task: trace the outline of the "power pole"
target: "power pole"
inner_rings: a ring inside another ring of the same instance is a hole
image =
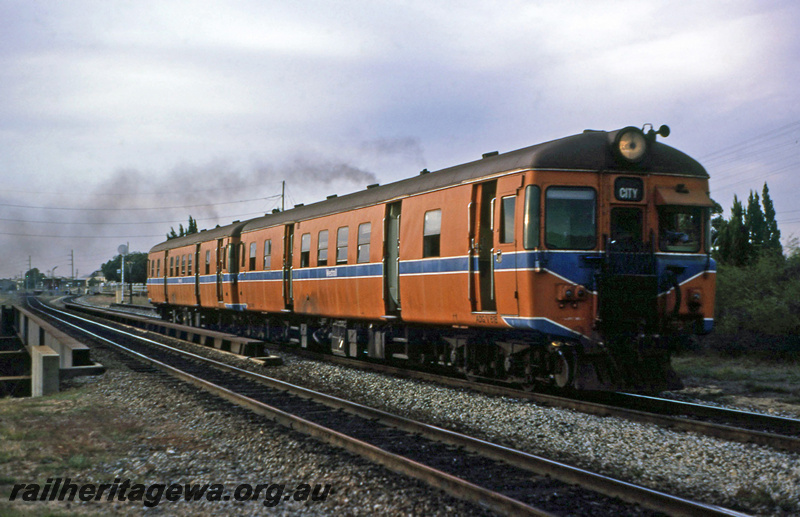
[[[282,183],[281,203],[281,212],[285,211],[285,201],[284,203],[285,197],[285,180],[283,180]]]

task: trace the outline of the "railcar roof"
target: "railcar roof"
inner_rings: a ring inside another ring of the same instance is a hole
[[[554,170],[579,170],[583,171],[670,174],[707,178],[708,174],[698,162],[679,150],[656,141],[652,142],[646,157],[641,163],[633,165],[620,162],[612,151],[612,145],[619,130],[610,132],[587,130],[582,133],[509,152],[486,157],[479,160],[412,177],[382,186],[377,186],[350,194],[287,210],[283,212],[270,214],[244,222],[167,241],[156,246],[150,251],[160,251],[230,235],[234,232],[246,232],[281,224],[304,220],[393,200],[436,189],[471,181],[507,171],[535,169]]]
[[[238,235],[246,222],[238,221],[225,226],[218,226],[212,229],[188,235],[167,240],[151,248],[150,253],[172,249],[226,237]]]

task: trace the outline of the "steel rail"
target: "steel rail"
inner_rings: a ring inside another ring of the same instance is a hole
[[[539,509],[399,455],[384,450],[376,446],[319,425],[225,388],[135,351],[50,314],[49,316],[144,362],[213,394],[256,413],[284,426],[316,438],[330,444],[347,450],[384,466],[395,472],[419,479],[460,499],[469,501],[507,515],[527,515],[541,517],[551,517],[555,514]],[[215,367],[224,364],[186,352],[94,322],[89,322],[146,342],[151,345],[170,349],[170,352],[178,352],[187,357],[205,362],[216,363]],[[83,321],[88,320],[70,316]]]
[[[527,399],[547,406],[565,408],[599,416],[612,416],[689,432],[694,432],[725,440],[763,445],[793,452],[800,452],[800,437],[769,432],[691,418],[696,416],[759,426],[766,428],[775,427],[785,429],[796,434],[800,432],[800,420],[730,409],[629,394],[613,394],[621,400],[640,400],[638,408],[624,407],[622,401],[616,404],[520,390],[501,384],[480,383],[451,376],[410,369],[364,360],[317,353],[293,347],[283,348],[298,355],[322,361],[391,374],[397,376],[422,380],[494,395]],[[81,304],[81,309],[102,314],[107,310]],[[133,315],[132,321],[140,321],[144,316]],[[122,311],[113,311],[118,322]]]
[[[547,475],[566,483],[575,484],[610,497],[617,497],[625,501],[674,515],[745,515],[738,512],[717,506],[689,500],[630,483],[520,451],[488,442],[435,426],[415,421],[383,411],[312,390],[175,348],[95,322],[89,322],[114,331],[119,332],[190,359],[208,364],[218,369],[238,374],[273,388],[286,391],[302,397],[315,399],[331,407],[337,407],[366,418],[378,420],[388,425],[438,441],[465,448],[484,456],[505,462],[541,475]],[[293,427],[295,417],[278,410],[282,414],[275,420]],[[222,388],[220,395],[234,402],[230,397],[239,397]],[[432,484],[447,491],[453,480],[449,480],[445,485]],[[338,436],[335,444],[345,446]],[[317,433],[318,424],[310,423]],[[483,503],[483,498],[471,501]],[[251,401],[261,407],[262,402]],[[73,318],[88,321],[71,314]],[[368,456],[377,462],[378,457]],[[402,470],[405,474],[413,475],[408,471]],[[188,382],[195,382],[187,377]]]

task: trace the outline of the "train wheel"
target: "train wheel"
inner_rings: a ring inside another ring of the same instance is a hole
[[[574,380],[575,362],[574,353],[561,347],[555,352],[555,363],[553,372],[551,376],[555,385],[561,389],[565,389],[571,386]]]

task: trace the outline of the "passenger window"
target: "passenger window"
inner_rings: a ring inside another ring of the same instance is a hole
[[[551,187],[546,190],[546,206],[545,223],[546,243],[549,248],[556,249],[575,249],[586,250],[593,249],[596,245],[596,192],[590,188]]]
[[[236,272],[237,265],[236,256],[236,247],[232,244],[228,244],[227,249],[227,258],[226,262],[228,267],[228,273],[232,274]]]
[[[371,223],[364,223],[359,225],[358,236],[357,263],[365,263],[369,262],[370,256]]]
[[[301,243],[300,266],[301,268],[308,267],[310,259],[310,241],[311,237],[310,233],[306,233],[301,236]]]
[[[174,257],[170,257],[169,266],[169,275],[170,277],[174,276]]]
[[[538,249],[540,241],[539,233],[540,211],[540,187],[533,185],[526,187],[525,196],[524,229],[523,244],[526,249]]]
[[[256,259],[257,243],[255,242],[250,243],[249,258],[249,271],[256,271]]]
[[[697,207],[662,206],[658,208],[659,220],[659,247],[661,251],[676,252],[696,252],[700,250],[702,209]]]
[[[186,255],[182,255],[181,258],[181,270],[180,274],[181,276],[185,276],[186,274]]]
[[[206,250],[205,263],[205,274],[208,275],[210,274],[210,270],[211,254],[210,250]]]
[[[346,264],[348,257],[348,249],[349,227],[343,227],[338,229],[337,234],[337,247],[336,264]]]
[[[271,240],[266,240],[264,246],[264,270],[271,270]]]
[[[516,200],[516,196],[502,197],[501,203],[500,226],[500,243],[513,243],[514,241],[515,204]]]
[[[239,255],[241,258],[241,269],[245,271],[246,261],[246,257],[244,253],[245,245],[245,243],[239,243],[238,250],[239,248]]]
[[[328,262],[328,230],[321,230],[318,235],[318,249],[317,266],[326,266]]]
[[[192,260],[193,256],[191,254],[187,256],[187,272],[188,276],[191,276],[192,274]]]
[[[441,215],[441,209],[426,212],[424,216],[423,247],[423,258],[428,257],[436,257],[440,256]]]
[[[161,276],[160,271],[160,259],[157,259],[156,264],[156,277],[160,277]]]

